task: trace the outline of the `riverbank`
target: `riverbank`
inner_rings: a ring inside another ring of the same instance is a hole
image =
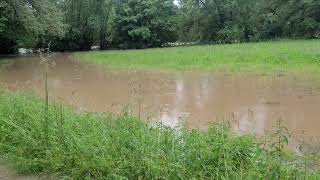
[[[25,174],[54,174],[60,177],[68,177],[73,179],[94,178],[116,178],[143,179],[161,178],[168,179],[189,179],[196,178],[200,179],[207,178],[211,179],[236,178],[244,179],[253,178],[270,179],[278,177],[285,178],[298,178],[310,177],[319,178],[319,172],[316,165],[316,154],[310,159],[305,156],[297,156],[286,152],[284,147],[287,142],[287,135],[283,126],[278,126],[265,143],[261,144],[253,137],[249,135],[239,136],[231,132],[226,123],[221,122],[214,125],[206,132],[182,128],[178,131],[159,124],[147,124],[132,116],[127,111],[118,116],[107,113],[76,112],[73,108],[51,103],[46,111],[43,100],[29,94],[10,92],[6,90],[1,90],[0,97],[0,144],[1,158],[8,162],[19,172]],[[273,143],[272,139],[278,139],[277,144]]]
[[[282,40],[280,41],[274,41],[254,43],[224,44],[226,45],[208,45],[184,47],[164,48],[160,48],[141,50],[125,50],[80,52],[73,54],[78,59],[93,63],[110,68],[125,69],[161,70],[188,71],[188,70],[197,71],[218,71],[241,72],[266,73],[275,72],[279,73],[293,71],[315,73],[320,71],[320,40]]]

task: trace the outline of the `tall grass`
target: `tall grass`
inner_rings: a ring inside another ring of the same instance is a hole
[[[49,63],[50,49],[50,44],[49,42],[49,47],[46,49],[48,50],[46,53],[44,49],[39,49],[40,56],[41,62],[43,66],[42,70],[43,70],[44,87],[45,93],[45,101],[44,108],[43,108],[45,112],[44,111],[43,123],[44,131],[46,135],[46,139],[45,142],[48,142],[49,124],[49,120],[48,116],[49,112],[49,97],[48,80]]]
[[[319,72],[320,68],[320,40],[283,40],[281,41],[275,41],[255,43],[225,44],[227,45],[210,45],[183,47],[149,49],[143,50],[128,50],[81,52],[73,54],[79,59],[112,68],[128,69],[161,70],[186,70],[229,71],[242,72],[240,71],[259,73],[296,71]]]
[[[227,125],[223,123],[214,124],[207,132],[182,128],[178,131],[164,126],[160,124],[152,125],[142,122],[129,114],[117,116],[106,113],[75,112],[72,108],[53,103],[49,104],[47,112],[43,111],[45,101],[30,94],[10,92],[6,90],[0,90],[0,150],[1,158],[12,165],[21,173],[40,174],[38,173],[54,174],[58,177],[76,179],[207,179],[288,179],[320,178],[320,174],[316,166],[309,164],[309,160],[302,161],[298,156],[284,152],[282,145],[268,146],[264,149],[251,135],[239,136],[232,133]],[[49,130],[47,135],[43,128],[43,121],[44,113],[47,113]],[[272,137],[283,134],[278,131]]]

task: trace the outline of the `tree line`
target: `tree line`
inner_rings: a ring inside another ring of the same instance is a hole
[[[140,48],[159,47],[167,43],[174,42],[224,43],[243,42],[265,40],[277,38],[320,38],[320,0],[180,0],[176,1],[172,0],[0,0],[0,53],[13,53],[20,47],[35,48],[42,47],[50,41],[52,49],[58,51],[88,50],[94,45],[98,45],[100,49],[117,48],[127,49],[132,48]]]

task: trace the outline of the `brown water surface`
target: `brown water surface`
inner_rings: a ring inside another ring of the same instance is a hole
[[[249,74],[242,74],[181,72],[171,73],[167,72],[133,71],[102,70],[93,65],[86,64],[76,60],[69,54],[57,54],[52,57],[49,75],[49,92],[51,97],[76,106],[80,111],[111,111],[118,114],[124,106],[128,104],[136,115],[141,114],[145,119],[158,120],[170,126],[176,126],[182,121],[192,128],[206,129],[210,124],[218,119],[229,119],[235,121],[234,129],[240,132],[251,132],[261,135],[275,123],[278,119],[282,119],[291,131],[296,133],[304,131],[310,136],[320,136],[320,91],[319,87],[320,78],[315,77],[311,78],[302,74],[295,74],[266,76]],[[0,72],[0,82],[12,89],[30,89],[43,96],[43,89],[42,70],[39,57],[14,57],[13,64],[7,70]]]

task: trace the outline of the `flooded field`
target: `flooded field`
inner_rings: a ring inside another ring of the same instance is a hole
[[[215,73],[205,72],[171,72],[129,71],[102,70],[93,65],[85,64],[75,60],[70,54],[60,54],[52,56],[49,74],[49,92],[50,96],[65,103],[75,105],[80,111],[111,111],[118,114],[126,107],[136,115],[152,121],[160,121],[170,126],[176,126],[180,123],[186,123],[188,127],[201,129],[205,130],[213,121],[225,119],[233,121],[235,130],[239,132],[252,132],[258,135],[264,134],[277,120],[281,119],[290,130],[296,134],[303,132],[310,137],[316,137],[320,135],[320,110],[320,78],[307,76],[300,74],[277,74],[273,76],[246,74]],[[34,91],[39,94],[43,94],[42,68],[39,57],[18,57],[12,58],[13,64],[6,70],[0,72],[0,83],[12,89],[25,89]]]

